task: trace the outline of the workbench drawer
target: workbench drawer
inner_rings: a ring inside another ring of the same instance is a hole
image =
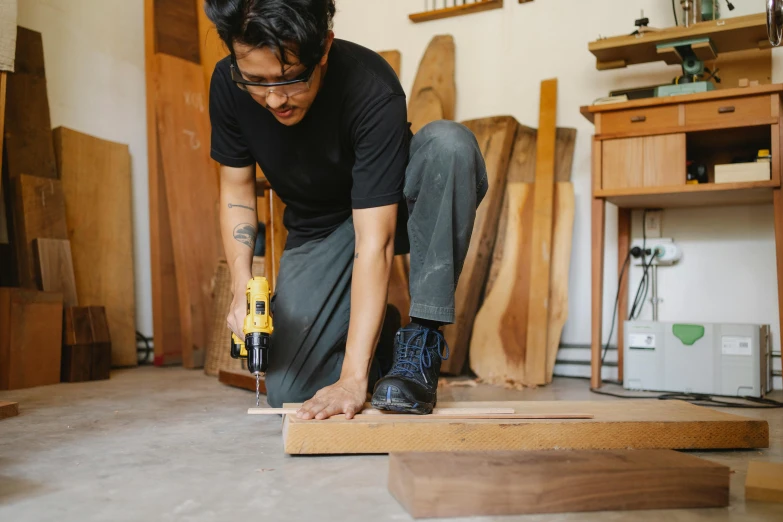
[[[654,133],[664,130],[674,131],[679,124],[679,105],[669,105],[660,107],[644,107],[635,109],[608,111],[601,114],[601,120],[600,135],[642,135]]]
[[[771,119],[776,118],[777,107],[773,107],[773,100],[777,102],[777,97],[772,97],[768,95],[736,98],[691,103],[685,105],[685,121],[686,127],[694,127],[725,128],[768,124],[772,123]]]

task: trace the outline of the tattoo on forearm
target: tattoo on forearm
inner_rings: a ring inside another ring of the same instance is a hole
[[[235,207],[242,208],[253,211],[255,211],[255,209],[251,207],[239,204],[229,203],[227,204],[228,208],[230,209]]]
[[[354,259],[358,259],[359,258],[359,254],[360,253],[356,252],[354,258]]]
[[[256,228],[252,225],[248,223],[241,223],[234,228],[233,235],[234,239],[252,249],[254,248],[256,236]]]

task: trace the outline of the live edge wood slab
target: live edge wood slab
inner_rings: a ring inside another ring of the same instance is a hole
[[[726,466],[670,450],[572,450],[562,451],[398,453],[390,455],[388,489],[413,517],[454,517],[622,510],[722,507],[728,506],[730,469]]]
[[[638,400],[631,405],[624,401],[558,401],[439,403],[438,408],[483,408],[512,407],[516,413],[543,414],[572,413],[576,412],[594,415],[593,419],[457,419],[432,416],[408,417],[398,420],[391,416],[364,416],[350,420],[340,417],[321,421],[303,420],[287,414],[283,420],[284,451],[288,454],[380,454],[409,451],[463,451],[573,449],[722,449],[765,448],[769,446],[769,429],[766,421],[724,413],[678,401]]]

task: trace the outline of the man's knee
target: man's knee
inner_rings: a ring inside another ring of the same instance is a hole
[[[310,399],[314,394],[311,390],[297,384],[295,379],[290,382],[285,382],[285,379],[277,378],[277,376],[268,374],[265,380],[267,392],[267,402],[272,407],[278,408],[288,403],[302,403]]]
[[[430,151],[441,152],[450,156],[461,156],[472,157],[479,149],[475,136],[467,127],[457,122],[446,120],[437,120],[426,125],[418,131],[414,137],[413,150],[418,146],[425,147]]]

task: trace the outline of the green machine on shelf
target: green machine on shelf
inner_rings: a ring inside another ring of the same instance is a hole
[[[668,64],[680,63],[682,68],[682,75],[675,78],[671,84],[655,87],[655,97],[662,97],[707,92],[715,89],[714,82],[721,82],[716,75],[717,70],[713,72],[705,66],[705,61],[715,59],[717,54],[710,38],[695,38],[660,44],[656,46],[658,52]]]

